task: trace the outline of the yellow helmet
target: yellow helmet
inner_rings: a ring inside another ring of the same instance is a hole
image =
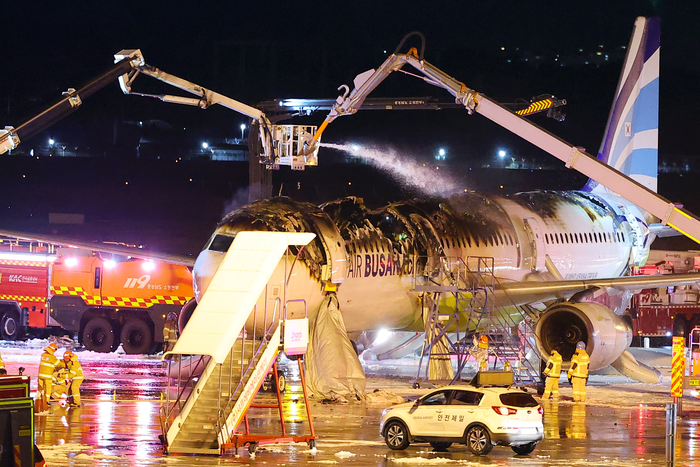
[[[479,340],[479,347],[484,348],[488,348],[488,338],[486,335],[482,335]]]
[[[63,355],[63,360],[67,362],[68,361],[74,356],[73,352],[69,350],[66,350]]]
[[[44,351],[52,353],[54,353],[58,348],[56,343],[50,343],[44,350]]]

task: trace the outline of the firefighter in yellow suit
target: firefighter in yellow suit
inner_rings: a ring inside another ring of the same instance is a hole
[[[559,381],[562,363],[562,357],[556,350],[552,349],[551,354],[548,360],[544,373],[546,375],[545,388],[542,398],[545,399],[549,399],[550,395],[555,400],[559,398]]]
[[[48,401],[52,391],[53,375],[54,370],[58,362],[57,358],[54,354],[58,347],[55,343],[50,343],[44,350],[44,352],[41,357],[38,379],[38,385],[37,398],[40,402],[39,411],[45,411],[48,407]]]
[[[170,312],[167,316],[167,318],[164,324],[163,330],[164,348],[164,352],[172,351],[178,338],[178,331],[177,314],[174,312]]]
[[[568,376],[571,380],[573,388],[573,398],[574,402],[585,402],[586,398],[586,382],[588,377],[589,361],[589,357],[585,349],[585,345],[581,340],[577,344],[577,348],[575,353],[571,359],[571,366],[568,372]]]
[[[63,360],[57,365],[57,369],[64,368],[67,370],[66,380],[70,380],[69,389],[69,398],[73,397],[69,405],[77,407],[81,406],[80,386],[84,379],[84,373],[76,355],[72,351],[68,350],[63,354]]]

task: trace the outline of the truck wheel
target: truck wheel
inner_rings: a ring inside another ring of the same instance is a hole
[[[20,332],[20,328],[19,317],[15,311],[7,311],[3,316],[0,322],[0,334],[3,340],[8,340],[13,341],[18,339]]]
[[[130,319],[123,325],[120,336],[123,350],[127,354],[147,354],[153,342],[153,338],[152,333],[148,325],[142,319]]]
[[[99,317],[97,318],[92,318],[86,325],[83,332],[82,342],[86,349],[92,351],[104,353],[108,353],[112,351],[113,345],[116,339],[113,326],[107,319]]]
[[[284,393],[286,389],[286,378],[284,374],[279,373],[278,375],[278,379],[277,386],[279,389],[280,393]]]
[[[681,314],[677,314],[674,320],[673,327],[673,336],[679,336],[683,337],[687,339],[689,331],[685,316],[685,315]]]

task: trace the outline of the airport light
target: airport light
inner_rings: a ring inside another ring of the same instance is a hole
[[[353,153],[358,153],[360,149],[360,146],[356,144],[354,144],[351,146]]]
[[[436,160],[445,160],[446,158],[446,151],[444,148],[440,148],[438,151],[438,153],[435,157]]]
[[[244,132],[246,128],[246,126],[245,124],[241,124],[240,126],[241,132],[241,140],[245,139],[244,138]]]
[[[209,148],[208,147],[208,143],[207,142],[203,142],[202,144],[202,148],[205,149]]]
[[[56,142],[52,139],[49,139],[48,142],[50,146],[53,146],[55,143]]]
[[[498,155],[500,158],[504,158],[507,154],[505,150],[500,150],[498,151]]]

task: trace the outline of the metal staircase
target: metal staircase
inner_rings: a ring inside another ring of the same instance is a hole
[[[494,308],[492,297],[497,284],[494,274],[494,259],[483,257],[454,258],[444,257],[439,267],[424,270],[423,275],[414,278],[414,291],[420,293],[425,307],[430,309],[425,318],[426,331],[414,387],[422,380],[430,380],[427,366],[423,361],[453,359],[456,367],[451,383],[458,381],[470,358],[469,350],[473,347],[474,334],[488,335],[490,344],[489,350],[493,360],[492,369],[501,369],[509,365],[514,373],[514,382],[519,385],[539,384],[539,361],[535,345],[533,323],[530,315],[514,305],[507,308]],[[445,303],[455,303],[447,309]]]
[[[171,424],[168,429],[168,452],[188,454],[219,454],[221,445],[230,439],[231,430],[228,428],[227,421],[231,415],[236,402],[240,401],[242,393],[249,384],[255,388],[254,396],[278,353],[279,342],[279,325],[269,341],[265,339],[260,340],[239,338],[222,364],[215,363],[213,359],[209,359],[204,371],[187,398],[180,414],[187,413],[184,417],[175,417],[176,428]],[[272,361],[262,357],[268,347],[273,347]],[[256,372],[258,365],[264,367],[264,371]],[[249,404],[249,399],[244,403]]]
[[[161,410],[162,441],[165,452],[188,454],[220,454],[222,445],[228,441],[245,414],[279,352],[283,324],[282,299],[278,296],[272,301],[267,292],[267,284],[290,245],[306,245],[316,235],[304,233],[257,232],[239,232],[231,245],[173,350],[162,357],[169,361],[168,374],[174,382],[173,387],[168,389],[168,401]],[[286,261],[282,270],[285,278],[290,277]],[[264,308],[259,310],[257,304],[262,295]],[[250,333],[245,332],[246,323],[250,325]]]

